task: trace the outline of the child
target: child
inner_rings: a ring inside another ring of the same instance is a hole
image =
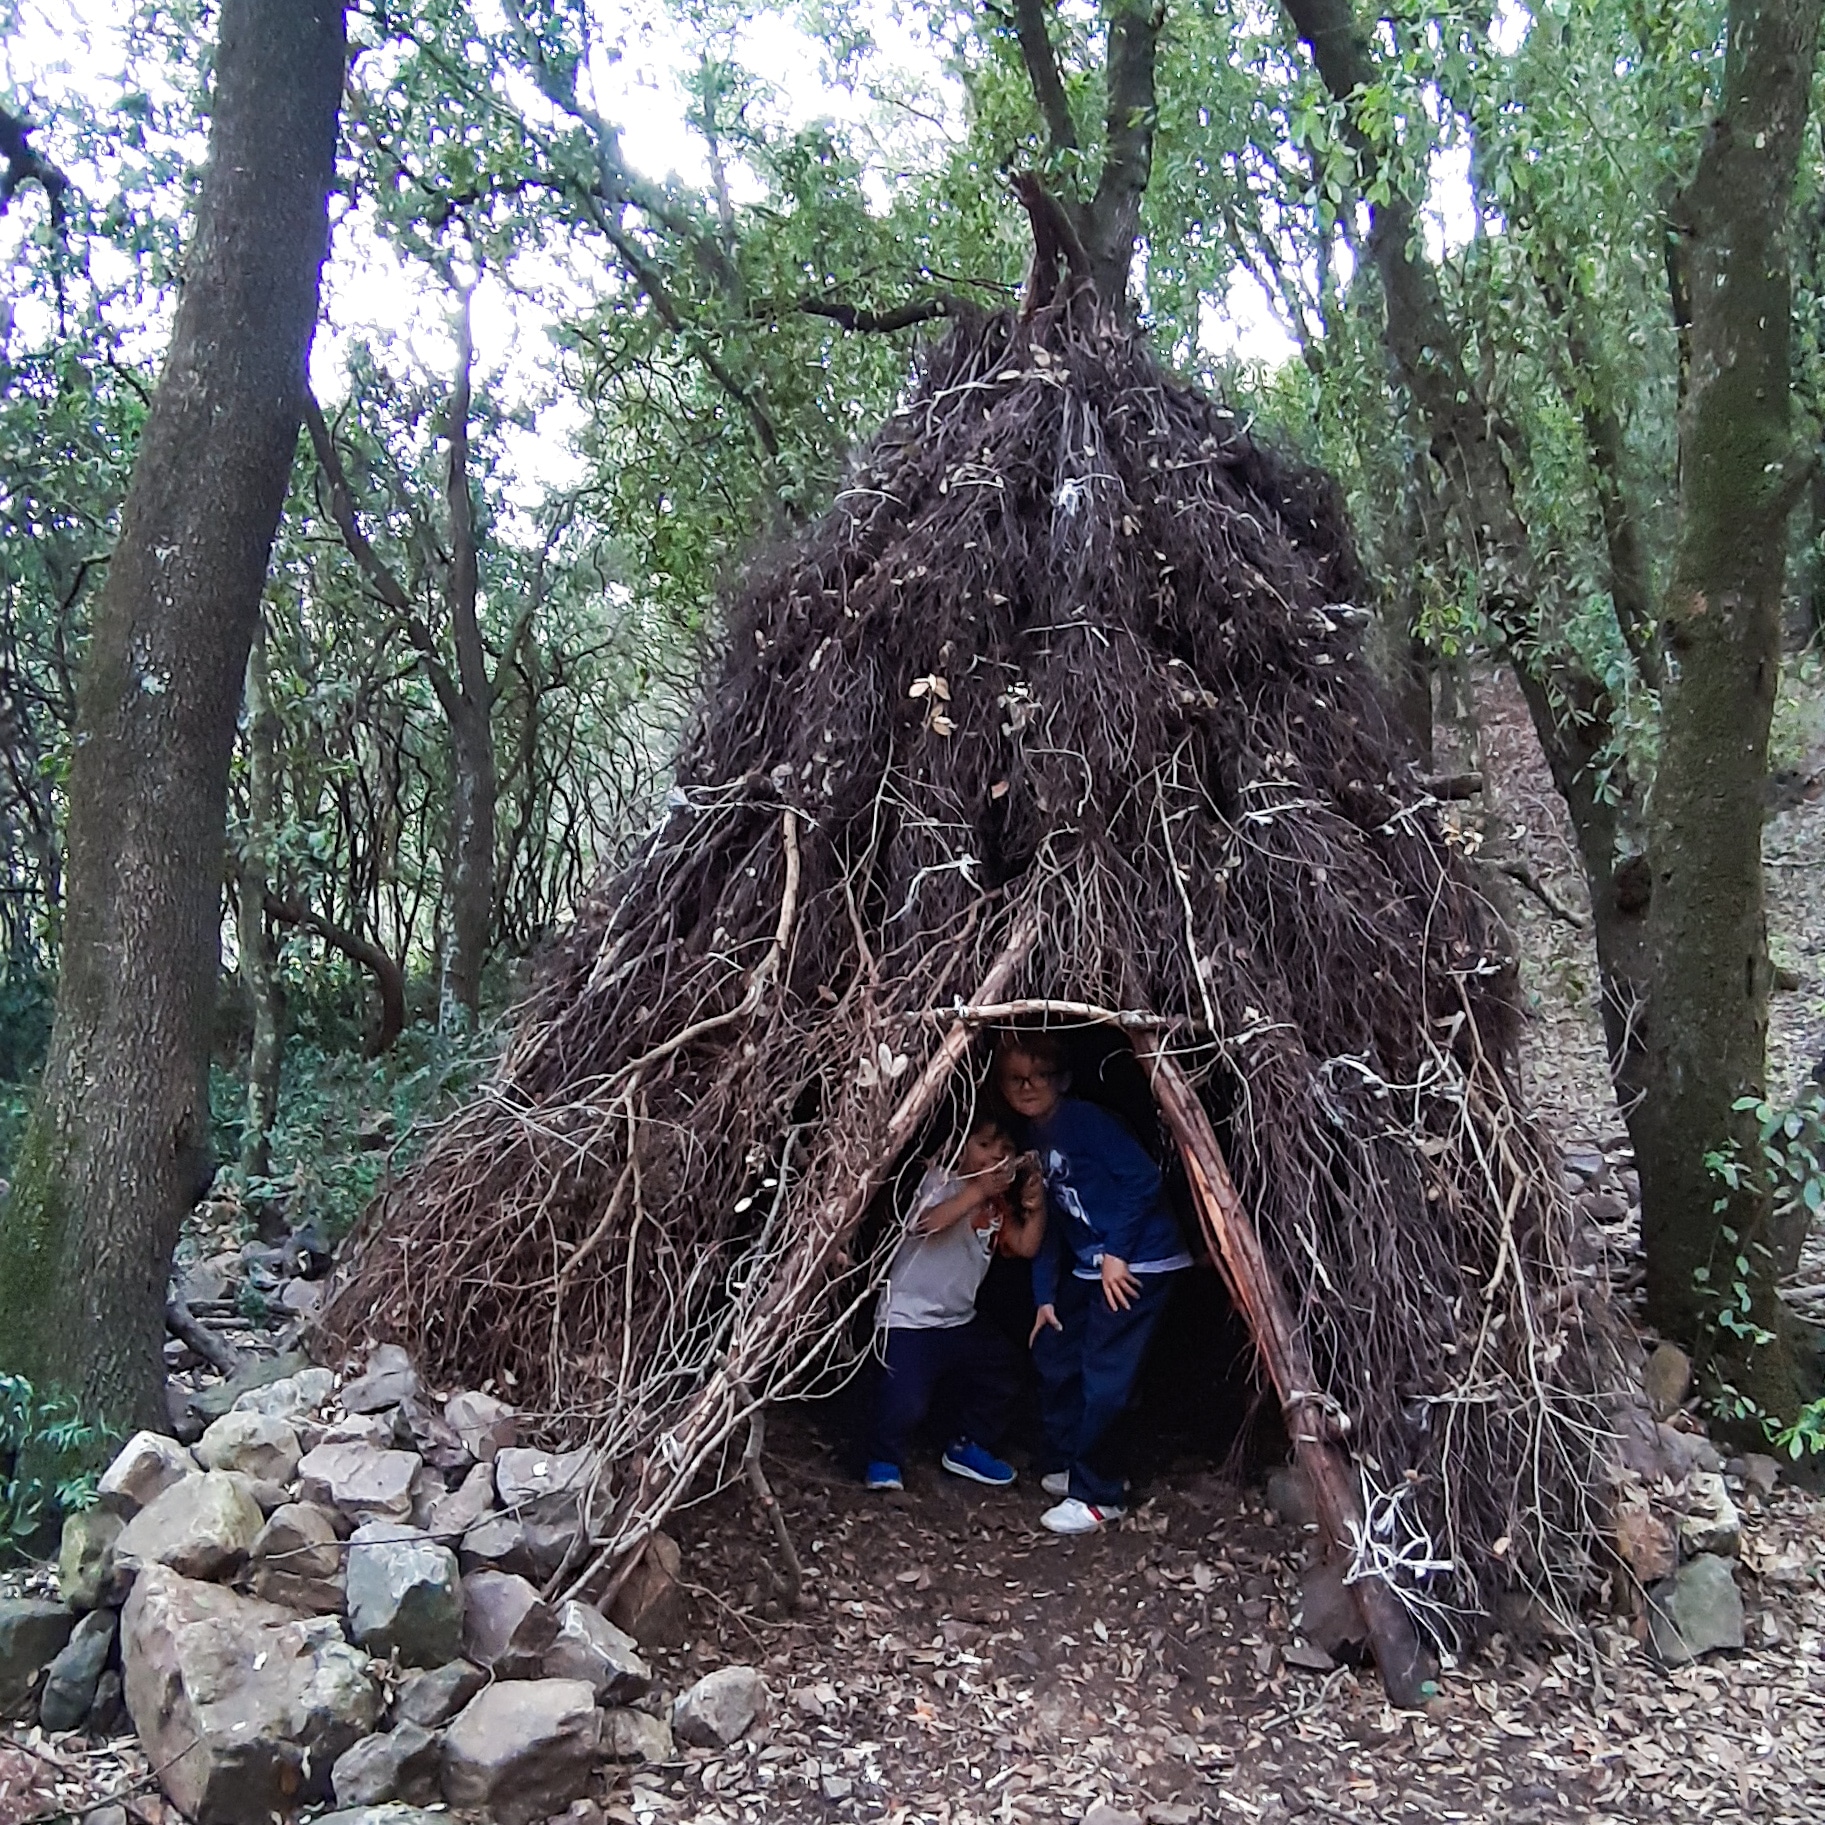
[[[1044,1195],[1036,1171],[1020,1172],[1009,1136],[999,1123],[985,1119],[973,1125],[954,1174],[934,1164],[924,1174],[906,1239],[894,1257],[877,1311],[877,1336],[882,1365],[867,1448],[866,1486],[875,1490],[900,1490],[906,1444],[928,1411],[940,1381],[956,1376],[966,1388],[959,1434],[939,1460],[946,1472],[994,1487],[1013,1483],[1016,1472],[987,1448],[999,1439],[1022,1367],[1015,1345],[975,1315],[975,1296],[995,1250],[1030,1260],[1038,1250],[1045,1228]],[[1011,1207],[1005,1194],[1018,1175],[1023,1181],[1018,1207]]]
[[[1166,1303],[1174,1273],[1192,1264],[1163,1195],[1159,1168],[1117,1118],[1095,1104],[1066,1096],[1070,1081],[1059,1045],[1045,1034],[1011,1034],[999,1042],[996,1073],[1001,1098],[1023,1122],[1044,1174],[1052,1231],[1033,1268],[1036,1313],[1032,1336],[1049,1464],[1041,1488],[1062,1500],[1042,1514],[1042,1526],[1058,1534],[1090,1533],[1123,1514],[1124,1484],[1102,1457],[1130,1397],[1153,1329]]]

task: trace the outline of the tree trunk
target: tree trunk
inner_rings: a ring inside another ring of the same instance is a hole
[[[268,696],[264,630],[257,625],[246,670],[248,777],[248,820],[237,879],[237,932],[241,973],[251,1006],[252,1024],[247,1090],[239,1163],[242,1180],[263,1180],[271,1175],[271,1131],[277,1116],[284,1042],[286,1005],[267,928],[266,904],[276,812],[278,718]]]
[[[209,158],[167,361],[146,425],[84,668],[70,786],[68,914],[50,1055],[0,1226],[0,1365],[70,1392],[107,1423],[164,1424],[161,1353],[169,1259],[183,1216],[210,1176],[206,1067],[216,973],[228,769],[249,646],[298,433],[305,363],[315,318],[346,45],[340,0],[223,0]]]
[[[1758,1167],[1755,1117],[1733,1105],[1763,1092],[1769,982],[1760,844],[1769,729],[1778,682],[1786,529],[1804,459],[1790,430],[1791,206],[1819,34],[1820,0],[1732,0],[1720,104],[1678,215],[1691,308],[1691,371],[1681,422],[1679,532],[1661,623],[1666,664],[1660,756],[1651,805],[1652,894],[1647,923],[1651,989],[1644,1099],[1634,1127],[1642,1183],[1649,1319],[1668,1336],[1706,1340],[1719,1294],[1740,1281],[1749,1294],[1751,1322],[1779,1334],[1769,1200]],[[1790,1417],[1794,1388],[1784,1344],[1744,1345],[1727,1328],[1717,1338],[1728,1380],[1766,1411]],[[1733,1191],[1722,1184],[1705,1156],[1733,1144],[1750,1172]]]

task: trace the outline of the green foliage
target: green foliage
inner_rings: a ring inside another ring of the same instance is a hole
[[[82,1416],[74,1401],[60,1394],[40,1394],[22,1377],[0,1373],[0,1563],[37,1545],[60,1515],[88,1508],[94,1504],[98,1467],[108,1442],[106,1435]]]

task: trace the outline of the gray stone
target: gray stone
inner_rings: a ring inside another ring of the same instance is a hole
[[[323,1443],[303,1458],[299,1470],[301,1499],[338,1509],[358,1522],[381,1520],[405,1522],[412,1513],[414,1496],[423,1473],[422,1463],[414,1453],[382,1449],[361,1442]]]
[[[41,1673],[69,1642],[76,1618],[65,1606],[34,1598],[0,1597],[0,1718],[17,1714],[29,1699]]]
[[[580,1678],[591,1684],[599,1704],[626,1707],[645,1695],[651,1686],[651,1674],[633,1639],[589,1605],[573,1600],[561,1605],[557,1637],[544,1656],[541,1670],[546,1678]]]
[[[525,1523],[514,1516],[491,1513],[465,1532],[461,1540],[459,1555],[464,1572],[488,1570],[524,1577],[537,1576]]]
[[[438,1729],[460,1711],[488,1682],[488,1674],[467,1660],[455,1659],[437,1667],[414,1672],[401,1681],[395,1696],[395,1711],[399,1717],[428,1729]]]
[[[1692,1379],[1692,1365],[1689,1356],[1673,1344],[1662,1342],[1649,1356],[1643,1370],[1643,1386],[1656,1419],[1664,1421],[1680,1408],[1690,1390]]]
[[[132,1825],[132,1821],[124,1806],[117,1804],[110,1804],[90,1810],[83,1815],[82,1825]]]
[[[419,1377],[408,1353],[397,1345],[381,1344],[370,1354],[364,1373],[344,1386],[341,1395],[341,1405],[348,1413],[373,1413],[397,1406],[419,1393]]]
[[[486,1518],[493,1508],[493,1480],[489,1465],[478,1463],[471,1467],[459,1488],[436,1496],[429,1504],[425,1520],[426,1531],[444,1540],[458,1540]]]
[[[344,1807],[374,1806],[391,1800],[424,1805],[435,1801],[439,1793],[442,1752],[442,1735],[405,1720],[389,1732],[366,1737],[344,1752],[332,1767],[331,1783],[336,1803]]]
[[[508,1574],[480,1570],[462,1579],[465,1602],[462,1645],[465,1656],[501,1678],[535,1678],[545,1653],[552,1645],[559,1629],[557,1615],[527,1580]]]
[[[334,1393],[335,1377],[329,1369],[312,1366],[238,1394],[231,1410],[263,1414],[293,1422],[316,1415]]]
[[[1690,1432],[1663,1422],[1656,1429],[1668,1474],[1676,1481],[1693,1471],[1722,1472],[1722,1460],[1710,1441],[1702,1433]]]
[[[234,1408],[245,1394],[303,1374],[313,1367],[301,1351],[291,1351],[271,1358],[254,1358],[226,1380],[200,1390],[191,1397],[190,1406],[205,1426]]]
[[[1283,1524],[1301,1528],[1313,1525],[1317,1522],[1316,1504],[1310,1482],[1304,1470],[1296,1465],[1284,1465],[1269,1472],[1266,1481],[1266,1497],[1268,1505]]]
[[[451,1814],[442,1810],[429,1810],[398,1803],[342,1809],[320,1815],[313,1825],[452,1825]]]
[[[1337,1560],[1327,1559],[1307,1568],[1301,1576],[1296,1622],[1306,1640],[1333,1661],[1357,1660],[1367,1646],[1367,1629],[1355,1599],[1343,1577],[1345,1566]]]
[[[495,1684],[476,1696],[451,1725],[444,1739],[442,1775],[444,1797],[453,1806],[485,1812],[500,1825],[527,1825],[561,1811],[585,1790],[598,1751],[601,1719],[588,1684],[571,1680],[536,1680]]]
[[[348,1545],[346,1589],[349,1632],[356,1642],[374,1654],[392,1655],[407,1665],[434,1667],[455,1658],[462,1643],[464,1594],[455,1553],[416,1530],[386,1521],[358,1527]]]
[[[315,1317],[324,1304],[327,1289],[323,1283],[294,1278],[286,1281],[280,1293],[279,1307],[292,1316],[308,1320]]]
[[[1684,1665],[1711,1651],[1741,1649],[1744,1644],[1744,1610],[1729,1560],[1708,1554],[1691,1559],[1648,1593],[1648,1616],[1652,1645],[1663,1662],[1669,1666]]]
[[[687,1611],[685,1594],[679,1581],[681,1554],[674,1540],[664,1532],[655,1532],[648,1540],[641,1557],[613,1599],[608,1612],[610,1619],[645,1650],[676,1646],[684,1640]]]
[[[493,1460],[497,1500],[502,1509],[521,1510],[555,1494],[583,1491],[589,1482],[595,1454],[586,1449],[558,1453],[520,1448],[501,1449]]]
[[[1686,1555],[1712,1554],[1734,1556],[1740,1544],[1741,1518],[1720,1473],[1695,1469],[1686,1479],[1679,1529],[1680,1544]]]
[[[1082,1825],[1144,1825],[1140,1814],[1119,1808],[1104,1800],[1097,1800],[1092,1803],[1082,1816]]]
[[[473,1458],[490,1463],[501,1450],[513,1447],[517,1440],[517,1417],[512,1407],[490,1395],[473,1391],[461,1391],[450,1396],[444,1406],[444,1416]]]
[[[292,1489],[286,1485],[249,1476],[237,1471],[226,1471],[219,1473],[229,1477],[261,1511],[263,1515],[269,1515],[292,1500]]]
[[[115,1577],[114,1548],[124,1524],[120,1516],[98,1506],[87,1510],[72,1512],[64,1519],[58,1558],[58,1587],[64,1601],[74,1610],[85,1611],[124,1599],[124,1580]]]
[[[1745,1453],[1741,1460],[1740,1475],[1748,1491],[1765,1501],[1772,1496],[1780,1480],[1781,1468],[1779,1461],[1770,1455],[1759,1453]]]
[[[415,1395],[401,1402],[396,1412],[396,1425],[403,1430],[412,1447],[433,1467],[445,1471],[465,1470],[472,1462],[474,1454],[468,1450],[460,1434],[447,1421],[439,1410],[422,1397]]]
[[[110,1737],[126,1733],[131,1726],[125,1710],[121,1672],[110,1666],[99,1677],[85,1726],[86,1733],[98,1737]]]
[[[699,1679],[678,1698],[673,1707],[672,1730],[677,1740],[692,1747],[722,1748],[734,1743],[767,1714],[769,1693],[763,1677],[753,1667],[734,1665],[717,1669]]]
[[[662,1719],[643,1711],[629,1708],[612,1708],[602,1713],[602,1753],[611,1760],[668,1762],[674,1759],[676,1751],[671,1727]]]
[[[327,1795],[329,1772],[339,1755],[378,1725],[383,1699],[368,1657],[347,1643],[333,1618],[304,1618],[217,1586],[188,1580],[162,1565],[149,1565],[138,1577],[122,1617],[122,1653],[128,1709],[147,1756],[170,1800],[197,1825],[238,1825]]]
[[[98,1485],[99,1505],[127,1521],[169,1488],[194,1474],[199,1466],[188,1450],[174,1439],[162,1433],[141,1431],[128,1440],[103,1474]]]
[[[115,1562],[124,1571],[136,1573],[149,1564],[165,1565],[186,1578],[211,1580],[229,1577],[241,1567],[265,1522],[259,1507],[235,1479],[221,1472],[203,1472],[171,1486],[129,1521],[115,1544]]]
[[[1644,1500],[1619,1503],[1615,1511],[1616,1544],[1619,1555],[1638,1581],[1645,1586],[1670,1575],[1678,1561],[1677,1540],[1673,1526]]]
[[[69,1640],[49,1666],[39,1704],[39,1724],[48,1732],[72,1731],[82,1725],[91,1711],[99,1681],[113,1651],[119,1621],[114,1611],[94,1610],[80,1618]]]
[[[275,1510],[249,1549],[254,1593],[263,1600],[313,1614],[337,1614],[343,1609],[346,1597],[344,1549],[334,1512],[315,1505],[293,1502]]]
[[[390,1450],[400,1443],[393,1415],[390,1411],[376,1414],[353,1414],[340,1416],[326,1426],[317,1442],[321,1445],[356,1443],[382,1450]]]
[[[286,1419],[267,1414],[232,1410],[207,1428],[194,1451],[204,1469],[239,1473],[261,1482],[285,1486],[295,1479],[302,1454],[296,1432]]]

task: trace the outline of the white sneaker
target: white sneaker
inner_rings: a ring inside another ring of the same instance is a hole
[[[1069,1497],[1041,1515],[1041,1525],[1049,1531],[1062,1535],[1083,1535],[1099,1531],[1105,1524],[1122,1519],[1126,1511],[1119,1507],[1097,1507]]]
[[[1069,1470],[1062,1470],[1046,1474],[1041,1478],[1040,1487],[1046,1495],[1056,1498],[1063,1498],[1069,1494]]]

